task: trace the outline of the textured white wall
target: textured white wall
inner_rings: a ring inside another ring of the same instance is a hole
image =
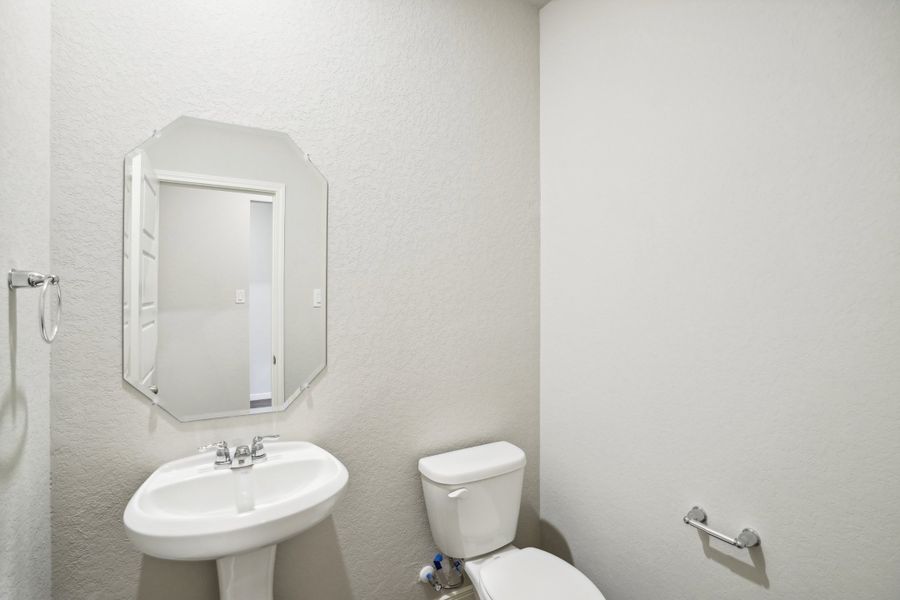
[[[528,451],[529,459],[520,542],[536,542],[538,498],[538,29],[536,8],[516,1],[429,0],[325,2],[278,0],[272,2],[91,0],[53,3],[52,261],[68,282],[66,328],[53,355],[54,597],[62,600],[211,599],[217,596],[213,563],[174,563],[142,557],[126,541],[120,515],[133,490],[161,462],[193,452],[197,444],[221,438],[235,440],[276,429],[286,437],[319,443],[345,462],[351,474],[349,490],[332,519],[280,548],[276,569],[276,598],[322,600],[430,597],[415,580],[416,570],[433,550],[416,469],[419,456],[490,440],[507,439]],[[181,424],[158,412],[121,380],[120,319],[122,158],[128,150],[181,113],[289,131],[329,180],[328,368],[301,403],[278,415]]]
[[[541,515],[547,522],[547,544],[571,556],[611,600],[821,599],[883,600],[900,596],[895,541],[900,531],[900,181],[900,2],[819,0],[699,2],[556,0],[541,11],[542,192]],[[760,552],[735,551],[714,540],[708,547],[680,519],[695,502],[707,508],[711,524],[735,535],[743,525],[759,528],[763,542]]]
[[[49,389],[50,349],[40,338],[36,312],[38,293],[35,289],[9,293],[5,277],[10,268],[49,270],[50,120],[50,2],[18,0],[0,0],[0,278],[0,468],[0,598],[20,600],[46,600],[50,594],[50,518]]]

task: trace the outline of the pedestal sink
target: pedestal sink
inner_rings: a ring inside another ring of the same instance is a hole
[[[175,560],[217,560],[221,600],[271,600],[276,544],[306,530],[328,517],[348,482],[348,471],[341,462],[325,450],[306,442],[266,443],[267,461],[238,469],[214,469],[214,452],[175,460],[159,467],[135,492],[124,511],[124,521],[129,539],[142,552],[159,558]]]

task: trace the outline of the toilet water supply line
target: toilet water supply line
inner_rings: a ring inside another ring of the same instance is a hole
[[[439,592],[444,589],[452,589],[460,586],[463,581],[462,569],[463,567],[462,560],[450,557],[446,557],[448,563],[452,563],[452,568],[445,571],[443,565],[445,558],[442,553],[437,553],[434,557],[432,564],[424,567],[420,570],[419,577],[420,581],[429,585]]]

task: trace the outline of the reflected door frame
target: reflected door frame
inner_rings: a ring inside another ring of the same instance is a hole
[[[248,409],[249,413],[269,411],[283,405],[284,397],[283,357],[284,353],[283,324],[283,277],[285,187],[284,183],[234,178],[167,170],[156,170],[159,183],[190,185],[271,195],[272,199],[272,354],[272,408]]]
[[[124,348],[129,348],[123,355],[125,378],[149,392],[148,396],[153,398],[158,390],[156,378],[158,331],[158,264],[159,197],[160,184],[146,152],[135,153],[130,162],[131,174],[131,202],[126,204],[126,218],[128,225],[125,236],[126,288],[123,317]],[[153,266],[152,277],[147,272],[148,264]]]

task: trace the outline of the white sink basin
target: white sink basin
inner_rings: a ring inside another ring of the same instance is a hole
[[[215,451],[176,460],[163,465],[150,475],[131,498],[124,512],[124,521],[129,539],[142,552],[159,558],[179,560],[218,560],[222,598],[271,597],[271,571],[273,567],[275,545],[310,528],[327,517],[347,484],[348,472],[341,462],[325,450],[306,442],[266,443],[267,460],[247,468],[218,470],[213,467]],[[266,575],[258,572],[259,568],[268,569],[268,595],[257,589],[257,582],[249,582],[254,592],[241,588],[240,580],[248,581]]]

